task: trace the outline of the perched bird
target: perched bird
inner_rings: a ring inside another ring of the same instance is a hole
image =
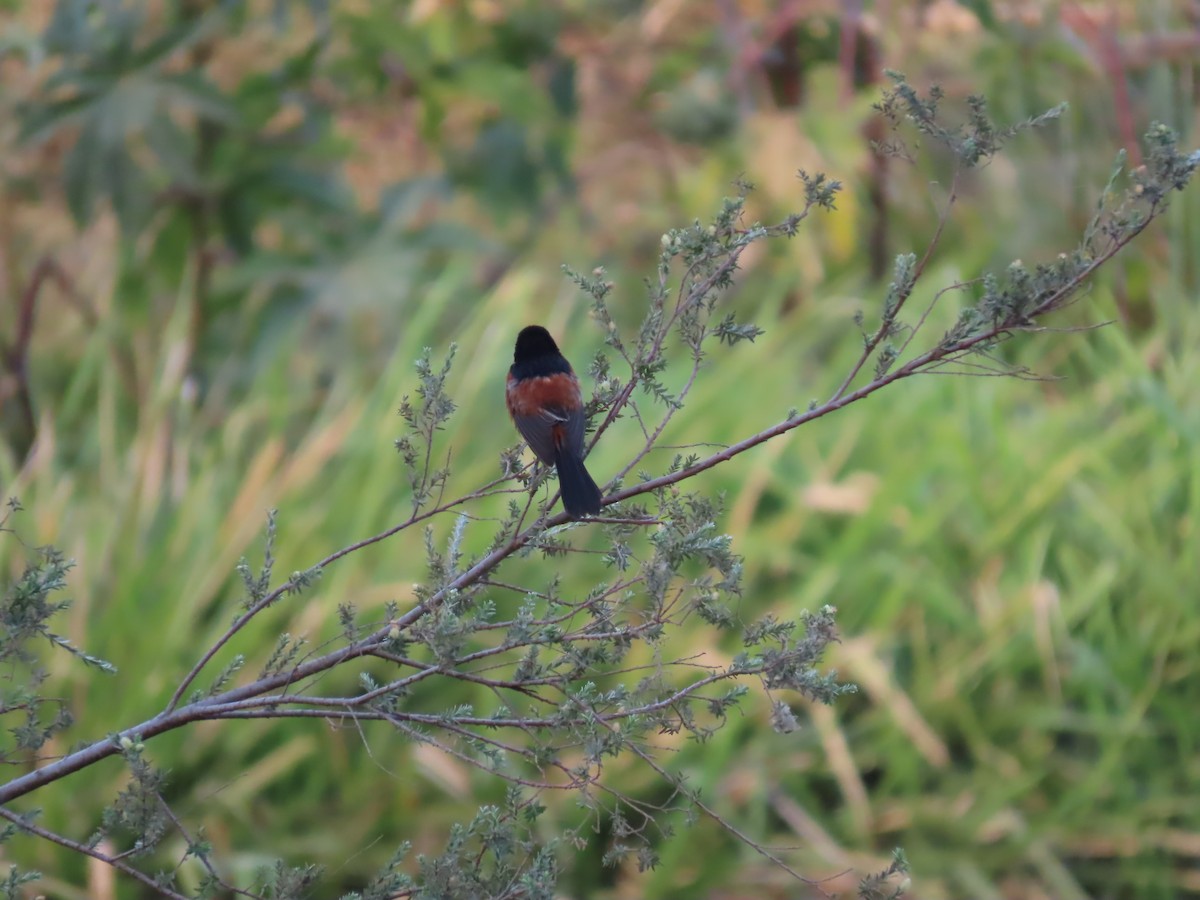
[[[507,407],[517,429],[541,462],[556,466],[564,508],[574,518],[600,513],[602,493],[583,464],[585,421],[580,384],[568,361],[562,356],[554,340],[544,327],[533,325],[522,328],[516,340],[513,363],[508,373],[506,396]]]

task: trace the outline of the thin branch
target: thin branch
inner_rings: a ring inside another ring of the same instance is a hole
[[[900,296],[897,303],[884,318],[875,334],[867,340],[860,357],[830,399],[831,403],[841,398],[884,339],[890,332],[890,327],[894,322],[912,293],[912,287],[921,278],[937,247],[949,219],[951,210],[957,198],[958,168],[956,167],[952,177],[949,195],[939,216],[935,231],[922,256],[911,274],[909,289]]]
[[[821,881],[803,876],[767,848],[754,840],[718,813],[696,795],[689,793],[689,799],[714,822],[727,832],[797,880],[820,892],[823,897],[832,898],[820,887]],[[641,759],[661,777],[681,790],[681,786],[677,784],[675,777],[659,764],[647,752],[636,746],[631,746],[631,751]]]
[[[507,477],[500,477],[469,494],[411,517],[405,521],[371,537],[361,540],[328,555],[308,571],[322,571],[330,564],[352,553],[387,539],[419,523],[469,502],[490,495],[492,489],[507,481]],[[250,620],[296,586],[294,582],[289,580],[265,596],[239,617],[221,637],[215,642],[186,675],[172,696],[166,708],[167,713],[177,707],[183,696],[207,664]]]
[[[94,848],[34,824],[18,814],[0,805],[0,816],[11,822],[21,830],[102,862],[143,884],[171,900],[192,900],[186,895],[178,892],[158,883],[155,879],[118,858],[105,854]]]
[[[222,879],[206,854],[199,853],[194,850],[197,844],[186,827],[161,794],[156,794],[162,809],[183,837],[189,848],[189,854],[197,858],[215,882],[231,893],[256,900],[263,900],[261,895],[246,891],[235,887]]]

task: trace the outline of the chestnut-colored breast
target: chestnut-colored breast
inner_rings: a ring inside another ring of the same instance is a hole
[[[582,405],[582,395],[578,380],[574,375],[556,373],[551,375],[530,377],[518,381],[509,374],[506,394],[508,409],[513,416],[526,417],[538,416],[547,411],[561,415],[580,409]]]

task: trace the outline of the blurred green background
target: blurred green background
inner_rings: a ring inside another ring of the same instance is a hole
[[[456,343],[453,493],[498,475],[498,453],[514,442],[499,397],[516,330],[544,322],[582,370],[603,339],[560,266],[609,268],[617,320],[636,327],[663,231],[710,215],[740,175],[755,183],[751,215],[771,221],[802,205],[800,167],[844,181],[837,212],[808,220],[797,238],[748,253],[731,307],[767,334],[717,355],[666,439],[674,444],[735,441],[834,391],[862,347],[852,315],[879,309],[894,254],[923,250],[934,231],[950,167],[936,152],[882,165],[869,151],[884,68],[945,87],[951,108],[982,91],[1001,120],[1021,120],[1065,99],[1069,112],[969,178],[919,296],[1015,259],[1039,262],[1077,243],[1116,154],[1158,119],[1196,146],[1200,5],[1191,0],[1109,3],[977,2],[807,3],[719,0],[105,2],[9,0],[0,3],[1,488],[28,508],[15,522],[25,544],[56,543],[78,562],[60,631],[121,669],[109,679],[48,655],[54,686],[78,718],[52,753],[151,716],[239,604],[238,558],[259,558],[266,509],[279,507],[278,573],[294,571],[407,515],[406,478],[390,443],[403,432],[396,410],[422,348]],[[1021,336],[1012,357],[1052,380],[930,377],[910,380],[701,475],[703,490],[726,497],[725,528],[746,560],[745,618],[835,604],[845,638],[828,662],[863,690],[778,736],[760,695],[707,744],[663,742],[671,768],[688,772],[719,811],[836,892],[905,847],[917,898],[1171,897],[1200,894],[1200,352],[1200,196],[1193,187],[1054,324],[1105,329]],[[276,856],[328,865],[324,897],[359,886],[406,837],[427,852],[501,789],[450,758],[379,729],[363,735],[311,722],[209,723],[151,741],[149,754],[170,773],[175,808],[240,878]],[[783,898],[809,895],[710,822],[661,845],[657,871],[601,868],[605,834],[565,862],[564,898]],[[254,673],[284,630],[318,639],[335,631],[335,604],[409,603],[423,572],[421,547],[387,541],[329,569],[315,591],[274,608],[238,644]],[[45,809],[45,824],[84,840],[126,776],[113,759],[17,804]],[[63,898],[143,896],[46,843],[16,838],[0,858],[45,872],[35,892]],[[609,768],[631,794],[661,800],[661,788],[640,768]],[[628,458],[618,439],[602,442],[589,465],[602,481]],[[545,834],[581,817],[568,798],[551,798]],[[676,651],[713,652],[711,631],[674,635]],[[3,540],[5,572],[18,572],[26,549]],[[572,590],[590,575],[563,569]]]

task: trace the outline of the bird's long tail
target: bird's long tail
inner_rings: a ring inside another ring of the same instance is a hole
[[[587,515],[596,515],[600,512],[602,495],[600,490],[585,467],[584,462],[579,456],[560,450],[556,455],[555,463],[558,475],[563,504],[568,514],[575,518]]]

